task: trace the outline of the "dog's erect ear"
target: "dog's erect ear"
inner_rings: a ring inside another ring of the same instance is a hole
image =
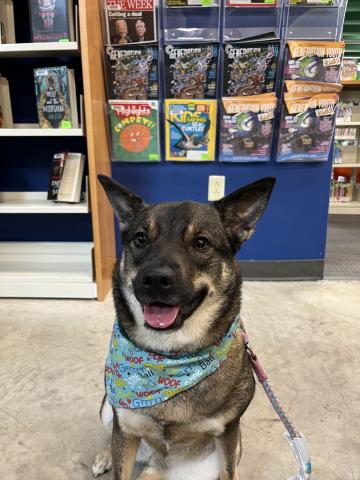
[[[229,195],[220,200],[213,203],[213,205],[220,215],[221,220],[223,224],[231,245],[235,253],[240,247],[245,240],[249,239],[255,230],[255,225],[264,212],[272,192],[276,179],[272,177],[267,177],[262,179],[237,190]]]
[[[144,204],[143,200],[139,197],[112,179],[104,175],[98,175],[98,178],[106,193],[119,221],[120,229],[122,233],[126,232],[136,213],[139,207]]]

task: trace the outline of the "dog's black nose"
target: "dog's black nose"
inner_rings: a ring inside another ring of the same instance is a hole
[[[142,286],[148,291],[153,291],[169,290],[175,283],[175,273],[170,267],[162,266],[157,268],[148,269],[142,273],[141,280]]]

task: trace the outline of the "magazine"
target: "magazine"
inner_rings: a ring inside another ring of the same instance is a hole
[[[108,99],[124,99],[135,100],[158,99],[159,91],[158,54],[158,48],[151,46],[134,46],[130,47],[108,46],[106,49],[105,61],[106,59],[106,78]]]
[[[114,161],[137,162],[155,162],[160,160],[159,137],[158,110],[158,101],[109,101],[109,110],[111,129],[111,134],[112,158]]]
[[[221,119],[220,138],[220,161],[236,162],[269,161],[271,152],[275,114],[277,104],[277,100],[275,94],[260,95],[238,98],[222,98],[223,107]]]
[[[106,17],[107,41],[109,45],[124,45],[128,44],[156,42],[157,38],[155,0],[106,0]]]
[[[270,42],[258,42],[254,43],[244,42],[224,45],[223,96],[235,96],[254,95],[271,92],[275,91],[275,86],[279,55],[279,42],[274,41]]]
[[[216,100],[194,100],[190,101],[173,99],[166,99],[165,104],[166,160],[171,161],[215,161],[216,120]]]
[[[212,44],[178,44],[174,45],[166,45],[164,49],[166,77],[165,84],[165,97],[170,98],[187,99],[216,98],[218,70],[218,45]]]

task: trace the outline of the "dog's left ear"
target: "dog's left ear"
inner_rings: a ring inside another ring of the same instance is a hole
[[[267,177],[262,179],[237,190],[229,195],[220,200],[213,203],[213,205],[218,212],[227,234],[234,253],[238,250],[243,242],[251,237],[255,230],[256,223],[261,217],[265,210],[271,195],[276,179],[272,177]]]
[[[144,204],[143,200],[132,192],[121,185],[109,177],[102,175],[98,175],[98,179],[102,185],[106,193],[118,219],[120,228],[122,234],[126,233],[130,224],[133,220],[140,206]]]

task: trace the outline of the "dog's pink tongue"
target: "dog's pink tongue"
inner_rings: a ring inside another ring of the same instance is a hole
[[[145,321],[154,328],[166,328],[170,326],[175,322],[177,315],[179,311],[179,306],[168,306],[160,304],[152,304],[150,305],[144,305],[144,311]]]

